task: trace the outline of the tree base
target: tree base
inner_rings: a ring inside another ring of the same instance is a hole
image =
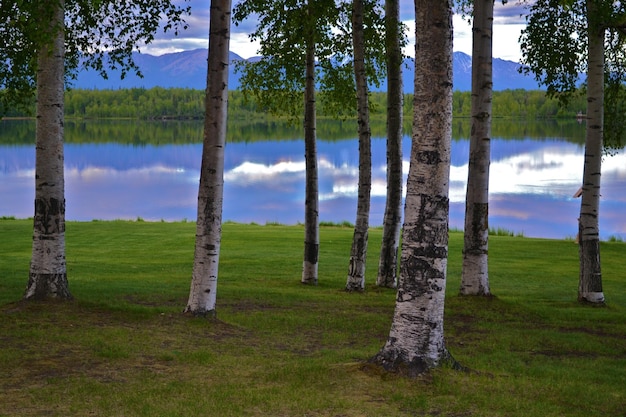
[[[458,371],[468,372],[469,368],[465,367],[455,360],[451,354],[446,350],[440,360],[437,364],[433,364],[421,358],[417,358],[410,362],[403,361],[395,352],[385,351],[381,350],[378,354],[371,358],[368,363],[382,367],[385,371],[397,374],[404,377],[411,378],[416,378],[425,374],[432,369],[439,367],[452,369]]]
[[[70,292],[67,278],[67,274],[63,273],[57,274],[53,274],[35,273],[31,272],[29,278],[26,290],[24,294],[24,300],[33,300],[42,301],[51,299],[58,300],[72,300],[73,298]]]
[[[215,319],[216,317],[216,311],[215,309],[211,310],[192,310],[188,307],[183,311],[183,315],[185,315],[191,317],[198,318]]]
[[[345,287],[345,291],[350,293],[354,292],[361,293],[365,292],[365,288],[359,283],[349,282]]]
[[[397,289],[397,285],[395,281],[391,283],[385,281],[381,281],[376,283],[376,286],[380,288]]]
[[[578,294],[578,300],[581,304],[590,305],[596,307],[605,307],[606,305],[605,299],[603,293],[588,293],[584,294]]]

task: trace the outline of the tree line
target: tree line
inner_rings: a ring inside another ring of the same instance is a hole
[[[109,118],[150,120],[185,119],[199,120],[204,118],[204,91],[195,89],[154,87],[149,89],[139,88],[108,90],[71,89],[65,93],[65,117],[72,118],[102,119]],[[581,94],[571,99],[566,106],[561,105],[557,98],[547,96],[545,91],[516,89],[493,92],[493,118],[553,119],[551,118],[574,118],[580,113],[586,113],[586,97]],[[263,111],[253,102],[247,99],[244,93],[238,90],[230,90],[228,97],[229,120],[275,120],[279,118]],[[471,91],[454,91],[453,96],[453,117],[471,117]],[[383,120],[387,107],[387,94],[380,92],[372,92],[369,97],[372,121]],[[5,117],[27,117],[34,114],[34,102],[31,111],[12,108],[6,113]],[[334,109],[321,105],[317,117],[329,119],[338,119]],[[405,94],[403,110],[405,120],[409,120],[412,109],[412,94]],[[341,115],[340,119],[351,120],[356,117],[356,112]]]
[[[105,120],[101,119],[67,119],[65,123],[65,143],[77,144],[82,143],[119,143],[132,144],[137,146],[198,143],[202,142],[202,120],[148,120],[138,122],[134,120],[116,119]],[[492,138],[515,140],[522,138],[541,138],[558,137],[573,143],[584,144],[583,125],[569,119],[552,119],[530,122],[525,119],[503,118],[496,121],[492,127]],[[266,120],[261,116],[247,120],[228,119],[226,142],[241,142],[248,143],[271,140],[276,141],[285,141],[300,140],[302,136],[301,128],[285,120],[270,117]],[[11,120],[10,123],[0,123],[0,133],[2,143],[13,145],[34,145],[35,123],[31,120]],[[317,126],[319,140],[332,142],[355,139],[356,131],[353,121],[327,120]],[[452,141],[467,140],[470,136],[472,121],[468,118],[456,118],[452,125]],[[385,120],[371,120],[372,138],[385,138]],[[405,136],[411,136],[411,120],[404,121],[403,132]]]

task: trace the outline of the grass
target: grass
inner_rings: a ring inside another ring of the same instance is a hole
[[[19,302],[27,281],[32,221],[2,218],[0,226],[0,414],[4,416],[399,416],[515,416],[623,416],[626,409],[626,270],[625,242],[602,242],[603,281],[608,306],[600,309],[576,303],[578,269],[577,246],[573,242],[494,235],[490,239],[490,279],[495,298],[458,297],[461,266],[462,233],[451,232],[445,326],[448,347],[457,360],[473,370],[465,373],[441,368],[412,381],[365,365],[387,340],[396,292],[374,286],[381,229],[371,229],[366,293],[352,295],[343,291],[353,230],[341,225],[321,227],[319,285],[311,288],[300,284],[303,226],[224,224],[216,320],[191,319],[180,314],[187,301],[193,258],[195,223],[104,221],[67,223],[67,262],[73,302]]]
[[[488,231],[489,236],[501,236],[520,237],[524,237],[524,232],[515,232],[505,228],[499,227],[495,228],[491,226]],[[458,232],[463,233],[463,229],[454,227],[449,231],[456,233]]]
[[[499,227],[495,228],[489,228],[488,232],[490,236],[509,236],[524,237],[524,236],[523,232],[520,232],[516,233],[512,231],[505,228]]]

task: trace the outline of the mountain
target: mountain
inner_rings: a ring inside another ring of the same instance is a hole
[[[155,56],[147,54],[133,53],[133,58],[144,78],[139,77],[133,73],[127,75],[123,80],[120,76],[120,70],[109,70],[108,79],[104,79],[93,69],[79,71],[77,79],[72,82],[72,88],[85,89],[98,89],[143,88],[161,87],[168,88],[176,87],[185,88],[204,89],[206,85],[207,57],[207,49],[192,50]],[[231,52],[230,60],[241,60],[241,57]]]
[[[134,53],[134,59],[143,75],[143,79],[131,73],[121,80],[119,71],[109,71],[109,77],[105,81],[95,70],[84,70],[78,73],[77,79],[73,81],[72,87],[79,89],[93,89],[150,88],[158,86],[165,88],[190,88],[204,90],[206,83],[207,49],[192,50],[155,56],[147,54]],[[517,71],[521,64],[496,58],[493,61],[493,72],[494,90],[517,89],[536,90],[540,88],[532,77],[521,74]],[[455,90],[466,91],[471,90],[471,56],[461,52],[453,52],[453,81]],[[413,60],[407,59],[403,68],[404,84],[405,93],[411,93],[413,89],[413,73],[414,69]],[[230,65],[229,89],[234,90],[239,87],[239,75],[234,72],[234,65]],[[244,59],[231,51],[230,56],[231,62]],[[378,91],[386,91],[386,83],[382,83]],[[251,60],[259,59],[254,56]]]
[[[494,58],[492,63],[493,81],[493,91],[499,91],[509,89],[537,90],[542,89],[534,79],[533,75],[527,75],[521,74],[518,70],[521,66],[521,64],[497,58]],[[455,90],[466,91],[471,91],[471,75],[472,67],[471,56],[461,52],[453,52],[453,84]],[[405,80],[413,78],[408,78],[404,73]]]

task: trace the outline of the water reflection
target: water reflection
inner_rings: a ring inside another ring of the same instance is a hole
[[[178,220],[195,219],[201,150],[200,143],[137,146],[115,143],[68,143],[65,148],[67,216],[69,220],[114,219]],[[516,140],[493,139],[490,194],[490,225],[532,236],[554,238],[573,237],[576,233],[580,200],[571,197],[580,185],[582,176],[583,146],[562,139]],[[244,143],[229,142],[226,148],[225,174],[224,219],[243,222],[296,224],[303,221],[304,181],[305,177],[304,148],[301,139]],[[334,222],[355,221],[358,169],[358,142],[354,140],[320,141],[318,145],[319,160],[320,220]],[[34,195],[34,148],[31,144],[0,145],[0,216],[31,217]],[[603,165],[601,213],[601,237],[618,236],[626,240],[626,220],[623,215],[626,204],[626,155],[622,153],[605,159]],[[454,140],[450,178],[450,227],[462,229],[467,171],[468,140]],[[382,225],[386,191],[385,140],[376,137],[372,142],[373,149],[371,225]],[[406,136],[404,143],[404,171],[406,179],[410,141]]]

